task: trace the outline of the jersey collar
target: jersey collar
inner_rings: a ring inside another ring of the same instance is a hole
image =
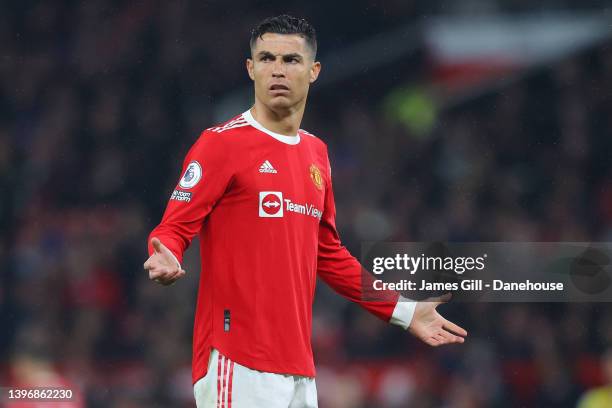
[[[294,136],[289,136],[276,133],[269,130],[262,125],[254,119],[249,109],[242,114],[243,118],[253,127],[267,134],[277,140],[283,143],[291,145],[297,145],[300,141],[300,137],[299,133]]]

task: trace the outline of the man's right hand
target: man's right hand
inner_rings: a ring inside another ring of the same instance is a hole
[[[154,252],[144,264],[144,269],[149,272],[149,278],[154,281],[165,286],[171,285],[186,274],[186,273],[181,267],[178,261],[171,251],[165,246],[161,242],[157,237],[152,237],[151,242]]]

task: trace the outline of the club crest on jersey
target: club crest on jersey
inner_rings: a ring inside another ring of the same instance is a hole
[[[315,164],[311,164],[310,169],[309,167],[310,172],[310,176],[315,186],[318,190],[322,190],[323,188],[323,180],[322,175],[320,170]]]
[[[197,161],[191,161],[188,165],[179,183],[180,188],[189,189],[197,185],[200,180],[202,176],[202,169],[200,165]]]
[[[283,217],[283,199],[282,192],[263,191],[259,193],[259,216],[264,218],[279,217]]]

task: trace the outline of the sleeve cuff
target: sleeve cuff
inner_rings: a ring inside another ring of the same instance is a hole
[[[410,325],[413,317],[417,302],[403,297],[400,295],[390,320],[389,323],[402,327],[405,331]]]

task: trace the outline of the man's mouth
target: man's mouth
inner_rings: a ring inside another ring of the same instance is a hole
[[[289,89],[286,85],[278,84],[272,84],[269,89],[272,91],[289,91]]]

